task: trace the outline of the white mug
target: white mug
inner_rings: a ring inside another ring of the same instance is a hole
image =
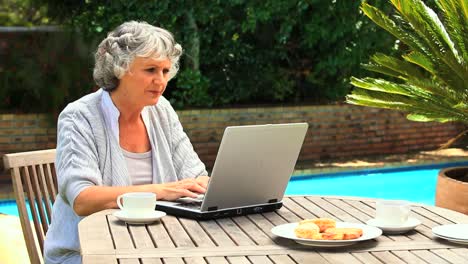
[[[408,201],[400,200],[378,200],[376,203],[376,220],[383,225],[392,226],[400,226],[407,222],[408,218],[411,211],[410,203]]]
[[[148,192],[132,192],[130,193],[126,193],[118,196],[117,200],[117,204],[120,209],[124,211],[125,214],[132,217],[144,217],[150,215],[155,212],[156,200],[156,194]]]

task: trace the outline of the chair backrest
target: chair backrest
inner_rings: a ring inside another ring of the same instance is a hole
[[[44,150],[9,154],[5,154],[3,159],[5,169],[9,170],[11,175],[17,205],[20,217],[21,224],[30,260],[34,264],[43,262],[44,242],[45,235],[49,226],[52,213],[52,204],[54,203],[57,193],[57,180],[55,170],[55,164],[56,149]],[[31,216],[33,220],[34,232],[30,220]],[[28,211],[27,204],[30,206]]]

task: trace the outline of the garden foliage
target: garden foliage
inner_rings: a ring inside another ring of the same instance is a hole
[[[385,32],[378,31],[376,26],[358,11],[360,1],[303,0],[272,0],[258,1],[236,0],[176,0],[136,1],[120,0],[112,1],[42,0],[48,4],[49,16],[61,20],[83,36],[87,45],[105,37],[106,33],[125,21],[132,20],[144,21],[167,29],[175,34],[176,39],[184,48],[180,71],[176,78],[170,82],[166,95],[177,108],[188,107],[214,107],[244,104],[273,103],[292,103],[341,101],[350,89],[349,76],[361,74],[359,63],[377,51],[393,53],[394,38]],[[88,78],[69,77],[73,80],[81,80],[78,93],[87,93],[94,84],[82,84]],[[79,76],[91,75],[91,67],[84,67],[75,72]],[[60,89],[53,81],[46,84],[46,89]],[[66,64],[53,70],[68,70]],[[375,1],[377,6],[387,6],[381,1]],[[65,100],[74,99],[69,96]]]
[[[373,56],[368,64],[364,65],[365,69],[383,74],[382,78],[357,78],[353,77],[351,83],[356,87],[347,98],[348,103],[366,106],[395,109],[408,112],[407,118],[416,121],[436,121],[440,122],[457,121],[468,123],[468,0],[436,0],[436,8],[432,9],[420,0],[391,0],[394,10],[391,16],[367,3],[363,3],[361,8],[370,19],[400,40],[409,50],[400,57],[396,57],[378,53]]]

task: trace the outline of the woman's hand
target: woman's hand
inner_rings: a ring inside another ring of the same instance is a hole
[[[86,216],[105,209],[113,208],[117,208],[116,198],[120,195],[129,192],[153,192],[157,194],[157,199],[164,200],[175,200],[181,197],[189,197],[196,198],[201,193],[205,193],[209,178],[208,176],[200,176],[193,179],[186,179],[179,181],[167,183],[126,186],[94,186],[84,189],[76,198],[73,205],[73,208],[76,214],[80,216]]]
[[[208,185],[210,178],[209,176],[199,176],[195,179],[197,182],[197,183],[206,189]]]
[[[156,192],[158,196],[158,199],[165,200],[175,200],[181,197],[188,197],[197,198],[198,194],[206,192],[206,187],[208,180],[204,179],[198,179],[201,177],[208,177],[206,176],[201,176],[195,179],[186,179],[174,182],[167,183],[161,184],[157,184],[156,187],[157,188]]]

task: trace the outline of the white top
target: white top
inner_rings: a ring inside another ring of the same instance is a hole
[[[138,153],[130,152],[122,148],[121,148],[124,156],[126,160],[127,166],[132,183],[133,185],[152,184],[152,155],[151,150],[147,152],[142,153]]]

